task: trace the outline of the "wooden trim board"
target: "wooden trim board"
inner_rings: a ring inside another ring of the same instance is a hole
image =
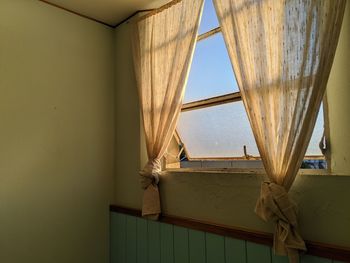
[[[48,0],[38,0],[40,1],[47,4],[63,10],[68,12],[79,16],[93,21],[104,25],[112,28],[116,28],[117,27],[123,23],[127,21],[134,16],[139,13],[146,12],[154,11],[156,9],[153,9],[139,10],[135,12],[128,17],[126,18],[114,25],[113,24],[109,24],[100,20],[94,18],[77,12],[69,9],[57,4],[49,2]]]
[[[64,10],[68,12],[79,16],[93,21],[104,25],[110,27],[114,28],[114,26],[104,22],[91,17],[86,15],[81,14],[77,12],[66,8],[62,6],[58,5],[54,3],[52,3],[46,0],[38,0],[40,1],[47,4],[63,10]]]

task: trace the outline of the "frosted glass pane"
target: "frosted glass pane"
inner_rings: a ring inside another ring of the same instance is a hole
[[[203,40],[197,43],[192,64],[190,71],[185,93],[184,103],[217,96],[239,91],[228,54],[226,48],[222,34],[218,33],[209,38]]]
[[[192,111],[182,112],[178,123],[177,130],[188,152],[190,158],[219,157],[244,157],[243,146],[246,144],[248,155],[259,156],[259,154],[245,110],[242,102],[236,102]],[[323,133],[323,108],[321,107],[316,124],[306,155],[322,155],[318,145]]]
[[[248,154],[258,156],[258,152],[246,113],[242,102],[235,102],[222,105],[195,110],[181,113],[177,128],[180,136],[191,158],[216,157],[240,157],[244,156],[243,145],[247,146]]]
[[[214,6],[212,0],[205,0],[203,13],[202,16],[200,25],[198,33],[199,35],[207,32],[217,27],[219,27],[219,24]]]

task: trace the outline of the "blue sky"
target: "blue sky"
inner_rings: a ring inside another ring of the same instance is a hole
[[[219,33],[207,39],[197,43],[193,59],[187,86],[187,91],[184,99],[184,103],[206,98],[239,91],[238,89],[228,54],[225,45],[222,34]],[[214,7],[211,0],[206,0],[205,3],[200,26],[198,34],[202,34],[211,30],[219,26]]]

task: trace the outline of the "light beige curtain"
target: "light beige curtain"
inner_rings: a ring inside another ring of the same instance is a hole
[[[214,0],[215,7],[217,12],[224,37],[244,103],[264,166],[270,181],[262,184],[260,197],[257,203],[256,212],[262,219],[275,221],[276,225],[274,240],[274,247],[275,253],[289,256],[291,262],[298,262],[298,250],[305,250],[305,244],[298,232],[297,221],[297,207],[289,198],[287,193],[292,185],[304,157],[309,142],[324,93],[331,68],[336,48],[346,1],[340,0]]]
[[[149,160],[144,169],[140,172],[142,188],[144,189],[142,215],[149,218],[157,219],[161,211],[158,183],[161,170],[161,160],[173,135],[181,108],[184,91],[190,64],[192,58],[203,4],[203,0],[184,0],[172,2],[162,8],[139,19],[135,27],[133,38],[133,44],[135,71],[139,91],[140,103],[144,127],[147,151]]]

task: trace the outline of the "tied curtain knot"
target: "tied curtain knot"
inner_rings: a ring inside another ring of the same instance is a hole
[[[155,159],[153,160],[149,160],[148,162],[140,173],[141,179],[141,185],[143,189],[147,189],[151,184],[157,185],[159,182],[159,175],[161,172],[161,163],[159,159]]]
[[[149,160],[142,171],[140,171],[141,181],[141,186],[144,190],[143,197],[142,216],[153,220],[157,220],[161,211],[160,206],[160,202],[158,185],[159,181],[159,176],[161,172],[161,163],[160,159],[152,159],[154,160]]]
[[[297,219],[297,206],[289,197],[287,192],[284,187],[274,183],[268,182],[263,182],[261,186],[261,193],[256,205],[255,212],[257,215],[265,221],[274,221],[276,225],[275,227],[274,240],[274,250],[277,255],[288,255],[290,262],[294,263],[299,262],[298,251],[306,251],[305,243],[298,232]]]

